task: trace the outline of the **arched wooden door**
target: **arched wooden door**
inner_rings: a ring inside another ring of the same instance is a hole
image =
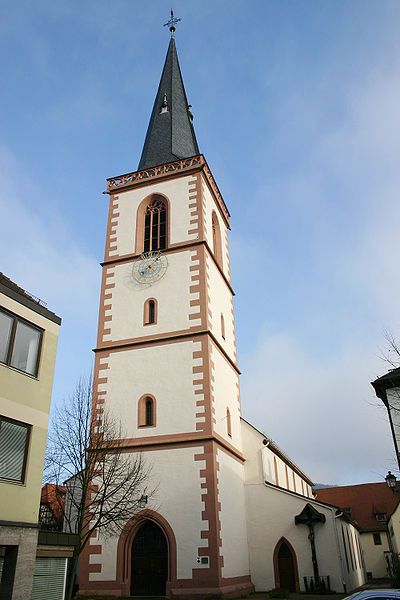
[[[299,583],[297,561],[296,555],[294,550],[290,543],[285,538],[281,538],[275,548],[273,560],[274,564],[275,578],[275,582],[276,588],[283,589],[293,592],[299,591]]]
[[[131,565],[131,595],[136,596],[164,596],[166,592],[166,585],[168,574],[168,546],[166,538],[162,530],[154,521],[147,520],[140,528],[136,534],[132,542]]]
[[[280,588],[288,590],[291,592],[296,592],[296,581],[293,556],[291,550],[285,541],[281,543],[278,553],[278,568],[279,572]]]

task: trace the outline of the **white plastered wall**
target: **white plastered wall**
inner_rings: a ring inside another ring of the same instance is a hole
[[[213,375],[215,421],[214,428],[216,432],[239,449],[242,448],[240,416],[238,395],[239,393],[238,389],[239,381],[237,373],[223,355],[213,342],[211,342],[211,359],[214,364]],[[227,424],[227,408],[229,408],[231,417],[231,430],[232,436],[228,437]]]
[[[316,526],[316,544],[320,575],[329,575],[332,589],[342,593],[344,581],[348,592],[365,582],[362,568],[358,567],[349,574],[344,571],[344,554],[339,537],[335,515],[335,510],[316,502],[309,498],[269,486],[265,482],[265,461],[262,453],[268,456],[263,441],[263,436],[249,424],[242,420],[242,429],[243,449],[245,457],[245,480],[251,577],[257,591],[265,591],[275,587],[275,577],[273,563],[274,548],[282,536],[291,543],[297,556],[300,588],[304,589],[303,576],[313,576],[312,562],[307,527],[294,524],[294,517],[301,512],[308,501],[326,517],[326,524]],[[354,527],[352,529],[354,535],[358,535]]]
[[[103,341],[112,341],[146,336],[150,335],[189,329],[195,322],[189,319],[189,314],[198,312],[198,307],[190,307],[190,301],[192,297],[189,293],[189,288],[192,284],[190,268],[194,263],[191,259],[195,252],[189,251],[170,253],[165,257],[168,262],[167,270],[163,278],[148,287],[137,284],[132,275],[133,262],[120,264],[107,270],[114,273],[113,281],[116,287],[112,290],[112,300],[104,303],[111,303],[111,308],[105,311],[105,316],[112,316],[111,320],[107,322],[107,327],[111,329],[111,333],[103,335]],[[157,323],[153,325],[143,325],[144,303],[149,298],[155,298],[158,304],[157,313]]]
[[[346,591],[351,591],[360,586],[365,582],[365,572],[364,563],[361,540],[361,536],[355,527],[350,523],[339,517],[336,522],[338,537],[342,560],[342,564],[343,580],[346,587]]]
[[[196,397],[194,393],[192,368],[196,363],[192,357],[194,351],[201,351],[200,342],[183,341],[168,344],[137,348],[111,353],[109,357],[101,360],[109,363],[109,369],[103,373],[108,377],[108,382],[99,384],[99,391],[106,391],[106,408],[118,418],[123,417],[124,438],[140,437],[196,431]],[[145,394],[152,394],[156,399],[156,427],[137,427],[138,399]]]
[[[192,227],[189,223],[191,219],[189,205],[189,183],[195,185],[196,178],[190,175],[189,176],[177,178],[130,190],[118,194],[119,198],[118,208],[119,216],[115,221],[115,235],[118,240],[118,249],[110,252],[110,256],[132,254],[135,250],[135,239],[137,210],[142,200],[151,194],[161,194],[167,197],[169,201],[169,217],[170,244],[197,239],[197,234],[187,234]]]
[[[224,564],[221,575],[225,578],[249,575],[249,561],[247,535],[246,514],[245,495],[243,483],[244,479],[244,468],[242,464],[221,450],[217,450],[217,461],[219,465],[218,478],[219,484],[219,498],[222,508],[220,513],[222,546],[221,553],[224,559]]]
[[[310,545],[307,526],[295,525],[294,518],[304,508],[306,500],[287,492],[266,486],[254,486],[246,486],[249,524],[248,526],[252,580],[257,592],[271,589],[276,586],[273,562],[274,549],[281,537],[285,537],[294,549],[297,559],[300,589],[304,590],[303,576],[313,576]],[[312,501],[308,500],[319,512],[325,515],[326,523],[315,525],[315,542],[320,576],[329,576],[331,589],[339,593],[344,591],[344,583],[348,593],[364,583],[364,572],[361,562],[356,554],[352,555],[354,563],[350,565],[349,571],[344,571],[345,556],[339,536],[334,510]],[[353,553],[357,552],[355,538],[359,534],[352,525],[344,523],[345,528],[349,529],[350,541]]]
[[[214,210],[217,217],[221,235],[222,257],[222,270],[229,281],[230,279],[229,256],[229,250],[227,240],[227,228],[223,218],[222,217],[216,201],[210,191],[205,179],[205,175],[202,175],[202,187],[204,211],[204,230],[205,238],[210,248],[213,249],[212,220],[212,214]]]
[[[209,287],[209,298],[210,302],[209,307],[211,312],[210,321],[210,329],[221,345],[233,361],[236,362],[235,342],[234,335],[232,311],[232,295],[226,283],[223,279],[219,271],[211,257],[207,253],[206,257],[209,279],[208,283]],[[222,336],[221,323],[221,315],[223,315],[225,327],[225,340]]]
[[[207,546],[207,540],[201,538],[201,531],[208,528],[208,523],[200,518],[205,505],[201,498],[202,491],[201,484],[204,480],[200,476],[200,469],[205,469],[205,461],[195,461],[194,456],[204,452],[203,446],[188,448],[170,449],[148,452],[143,454],[145,462],[150,468],[151,477],[146,483],[148,490],[155,489],[155,493],[149,500],[147,507],[155,511],[165,518],[173,530],[175,535],[177,548],[177,578],[192,579],[192,568],[198,568],[197,560],[198,548]],[[102,564],[101,573],[93,573],[89,576],[91,581],[114,581],[116,577],[116,565],[118,536],[110,538],[91,538],[90,543],[94,545],[102,544],[102,553],[91,555],[90,560],[91,564]],[[144,492],[138,489],[138,495]]]

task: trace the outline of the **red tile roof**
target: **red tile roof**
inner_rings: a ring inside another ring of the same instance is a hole
[[[66,488],[63,486],[57,486],[56,484],[48,483],[42,487],[41,494],[41,504],[45,505],[50,509],[56,520],[62,520],[63,516]]]
[[[384,482],[355,485],[324,488],[316,490],[317,495],[315,499],[332,504],[342,509],[347,508],[351,508],[351,517],[360,524],[361,531],[384,531],[386,528],[386,521],[376,521],[376,514],[387,514],[387,521],[396,508],[400,500],[400,494],[392,491]]]

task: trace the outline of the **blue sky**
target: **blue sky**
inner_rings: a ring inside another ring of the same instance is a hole
[[[384,412],[378,406],[369,382],[388,368],[380,358],[385,328],[400,336],[398,245],[400,226],[400,75],[399,2],[362,0],[175,1],[175,14],[183,19],[177,30],[176,40],[188,97],[193,107],[197,137],[232,214],[231,244],[244,415],[267,433],[316,481],[346,483],[380,480],[393,465],[393,452]],[[49,307],[63,317],[54,389],[54,402],[68,395],[80,375],[90,370],[96,335],[100,266],[103,254],[107,197],[102,195],[106,177],[136,170],[170,35],[162,25],[169,17],[170,3],[159,0],[147,4],[125,0],[9,2],[0,0],[0,59],[2,78],[0,98],[0,236],[1,270],[31,292],[47,300]]]

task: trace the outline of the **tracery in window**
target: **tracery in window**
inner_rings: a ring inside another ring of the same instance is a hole
[[[214,256],[218,264],[222,267],[222,252],[221,233],[218,218],[214,210],[212,216],[212,230],[213,246],[213,250]]]
[[[166,202],[161,196],[156,196],[147,206],[145,214],[144,241],[144,252],[147,252],[161,250],[165,250],[167,243],[167,209]]]
[[[144,307],[143,324],[148,325],[156,324],[157,320],[158,304],[156,299],[150,298],[145,301]]]
[[[154,427],[156,424],[156,402],[154,397],[150,395],[144,395],[139,399],[138,406],[138,427]]]

